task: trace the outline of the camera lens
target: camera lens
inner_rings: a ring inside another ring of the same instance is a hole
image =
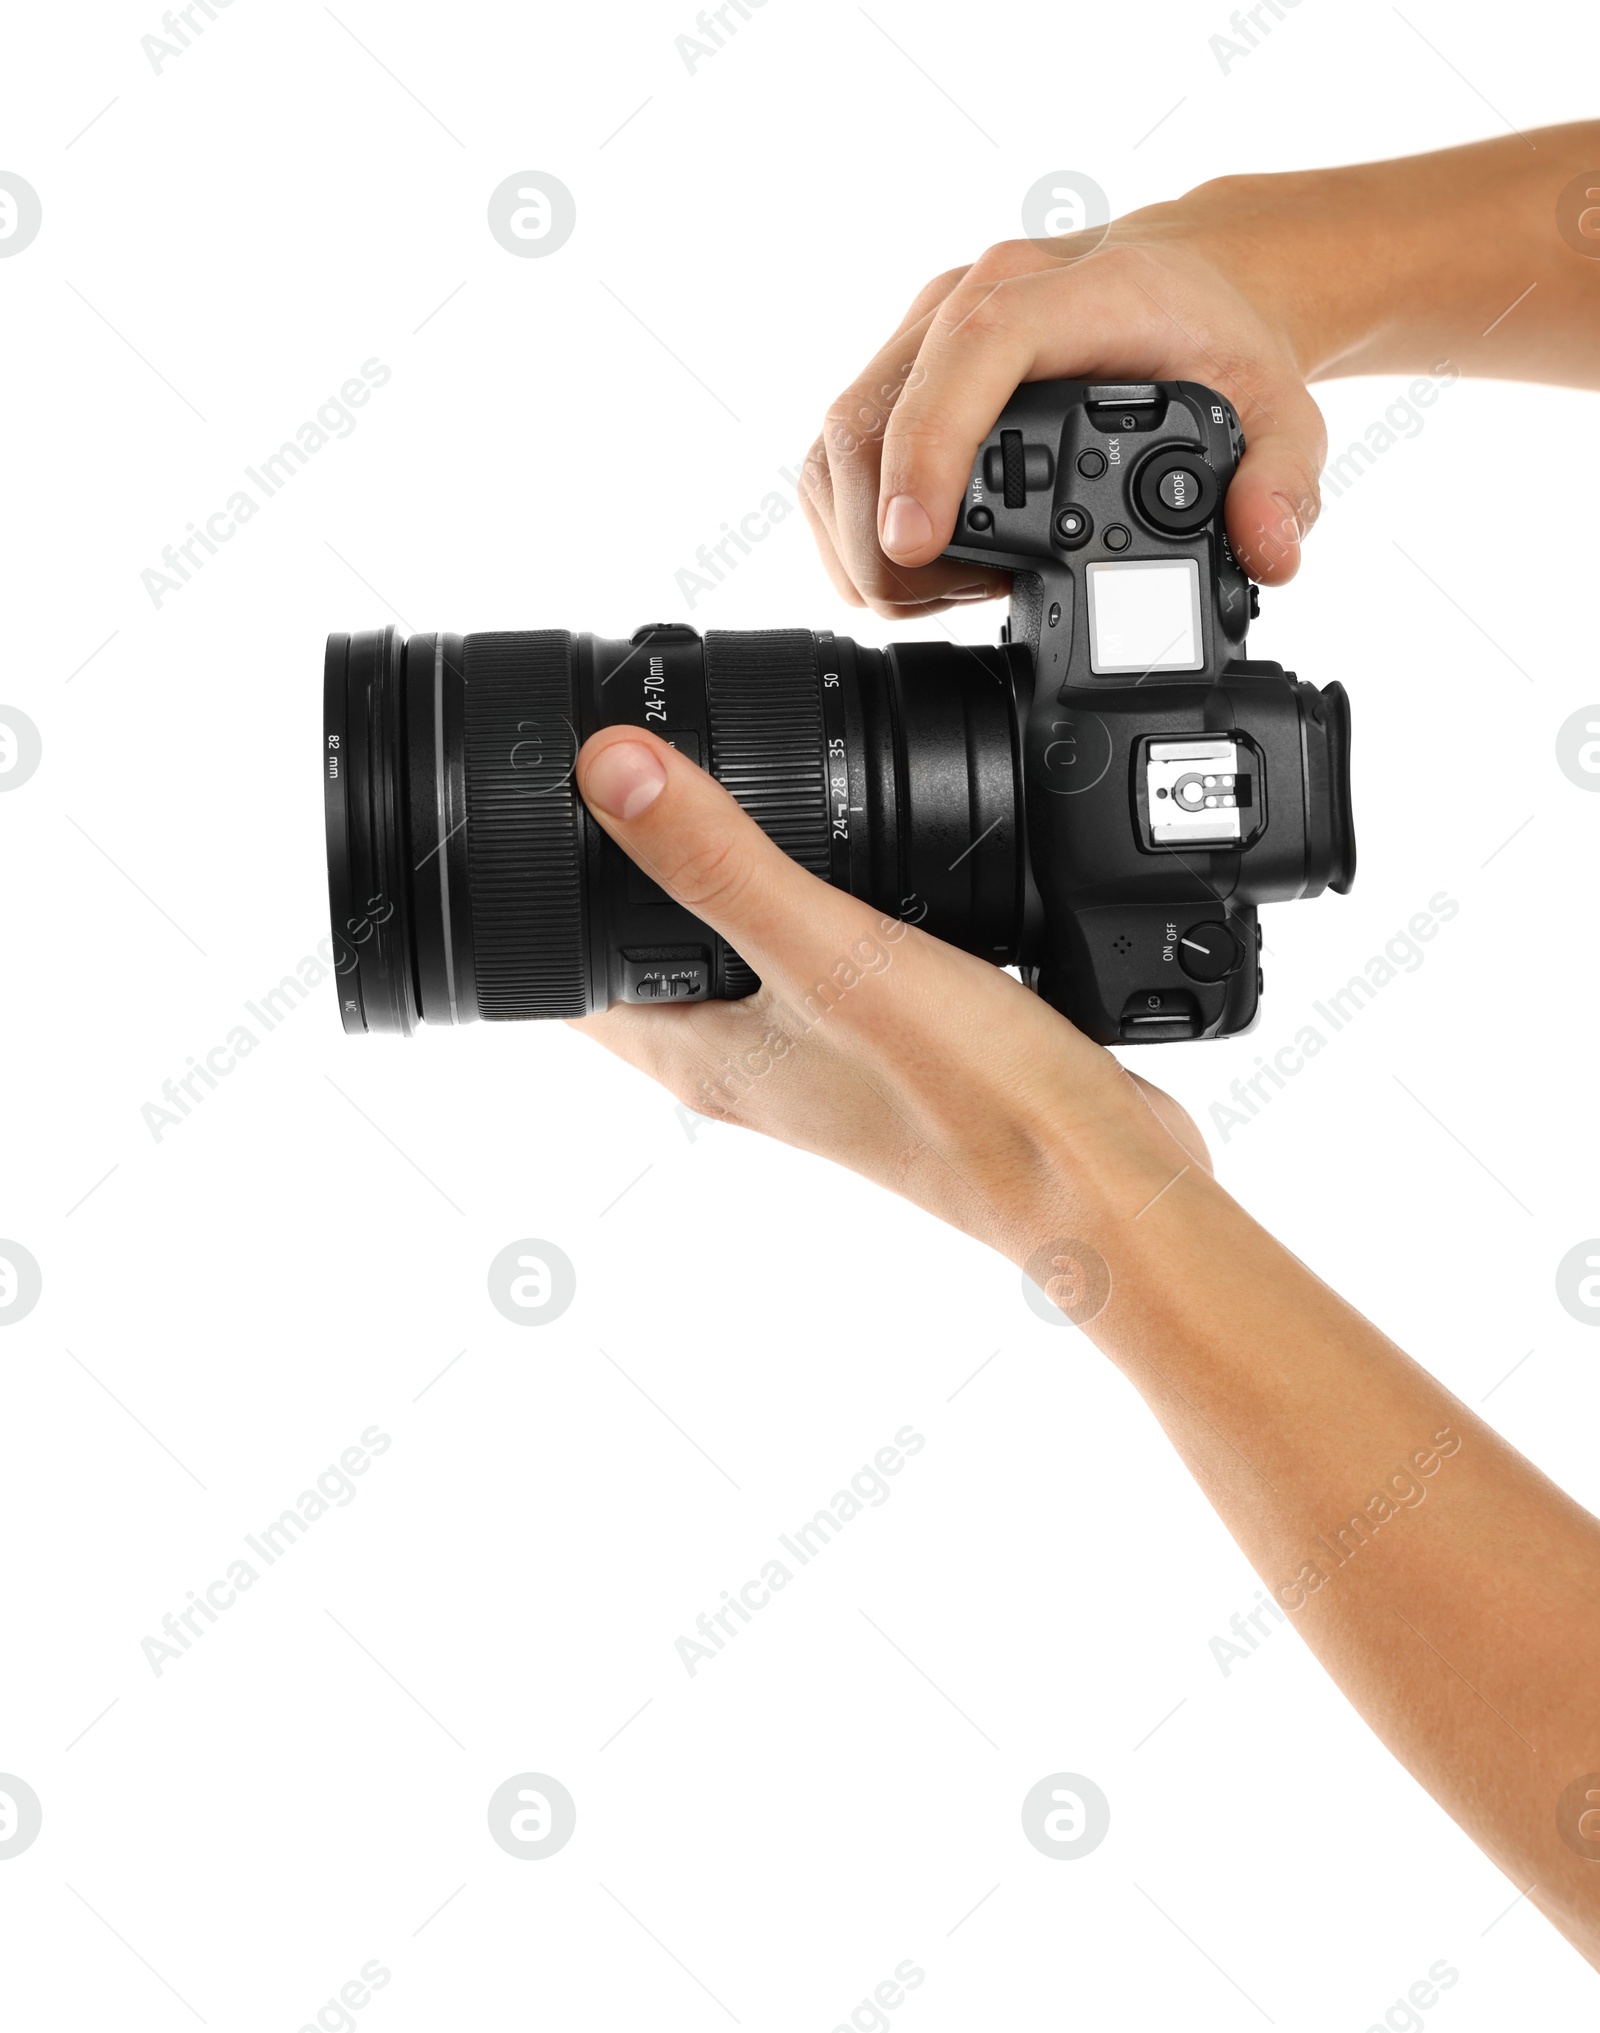
[[[590,818],[573,781],[578,747],[600,726],[629,723],[655,732],[712,773],[786,853],[832,884],[1002,966],[1017,959],[1024,904],[1018,697],[1027,662],[1019,650],[908,643],[876,649],[810,630],[710,631],[659,623],[626,642],[555,630],[405,636],[393,628],[329,637],[325,675],[325,786],[331,912],[345,1030],[411,1032],[420,1023],[580,1016],[615,1003],[741,998],[760,985],[745,960],[634,865]]]

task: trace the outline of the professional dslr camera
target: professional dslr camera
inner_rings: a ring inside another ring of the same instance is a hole
[[[1245,444],[1232,406],[1195,382],[1023,385],[978,453],[948,557],[1011,573],[1012,607],[998,648],[921,641],[876,648],[808,629],[706,632],[678,622],[646,625],[625,642],[556,630],[404,635],[395,629],[329,636],[325,680],[325,784],[332,919],[345,1030],[411,1032],[418,1022],[579,1016],[617,1002],[676,1004],[745,997],[759,985],[744,959],[633,864],[590,817],[572,781],[578,746],[599,727],[623,722],[654,731],[711,772],[789,855],[823,879],[1021,977],[1089,1037],[1106,1044],[1232,1036],[1254,1024],[1261,987],[1257,905],[1350,888],[1355,865],[1347,695],[1242,656],[1256,597],[1225,536],[1222,503]]]

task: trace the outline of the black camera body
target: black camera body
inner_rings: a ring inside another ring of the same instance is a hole
[[[1349,712],[1342,685],[1318,692],[1275,665],[1242,657],[1257,593],[1232,553],[1222,507],[1245,440],[1228,401],[1197,383],[1092,384],[1058,381],[1020,386],[978,454],[948,556],[1013,574],[1012,612],[1001,639],[1023,658],[1016,670],[1029,893],[1019,957],[1025,979],[1091,1037],[1106,1043],[1230,1036],[1254,1024],[1261,987],[1257,905],[1350,888],[1356,864],[1349,784]]]
[[[1346,697],[1242,656],[1254,592],[1228,547],[1221,508],[1244,443],[1231,406],[1199,385],[1056,382],[1020,387],[977,456],[949,556],[1012,574],[1012,611],[998,648],[930,641],[872,646],[804,628],[699,633],[685,622],[649,623],[625,640],[554,628],[408,635],[392,627],[328,638],[323,753],[330,895],[342,1019],[349,1032],[412,1032],[419,1023],[574,1017],[624,1001],[648,1006],[745,997],[760,985],[745,959],[634,864],[587,813],[574,782],[578,746],[600,727],[628,723],[658,734],[713,774],[784,851],[823,880],[1021,976],[1092,1039],[1109,1044],[1234,1035],[1255,1021],[1260,990],[1258,904],[1348,888],[1354,870]]]

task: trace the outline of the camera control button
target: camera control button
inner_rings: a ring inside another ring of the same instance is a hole
[[[988,507],[980,504],[969,508],[966,518],[967,529],[981,533],[987,533],[992,529],[994,520],[993,513]]]
[[[1119,1024],[1119,1038],[1125,1042],[1159,1042],[1189,1039],[1199,1035],[1199,1013],[1193,996],[1185,991],[1151,989],[1136,992],[1127,999]]]
[[[1074,504],[1069,504],[1058,511],[1053,524],[1056,540],[1067,548],[1077,548],[1087,541],[1093,530],[1093,521],[1085,510]]]
[[[1186,534],[1201,527],[1218,503],[1219,489],[1215,473],[1196,451],[1180,448],[1156,450],[1142,463],[1134,479],[1133,492],[1136,507],[1157,528],[1169,534]]]
[[[1103,542],[1106,549],[1115,552],[1126,551],[1131,541],[1130,534],[1126,527],[1118,524],[1112,524],[1103,533]]]
[[[1185,511],[1193,507],[1199,492],[1198,483],[1190,472],[1182,467],[1173,467],[1162,475],[1157,484],[1158,494],[1166,506],[1176,511]]]
[[[1240,942],[1226,925],[1214,920],[1192,925],[1178,941],[1178,958],[1185,972],[1195,980],[1206,982],[1221,981],[1237,970],[1244,957]]]
[[[1021,430],[1002,430],[999,444],[986,449],[983,460],[984,483],[992,493],[1001,494],[1008,509],[1026,507],[1028,494],[1051,488],[1055,474],[1055,457],[1047,445],[1025,443]]]
[[[654,949],[643,953],[624,950],[621,955],[621,1000],[638,1004],[666,1003],[705,1000],[708,991],[709,959],[703,947],[673,949]]]
[[[1090,449],[1081,454],[1076,463],[1079,474],[1088,479],[1099,478],[1106,470],[1107,462],[1105,455],[1098,450]]]

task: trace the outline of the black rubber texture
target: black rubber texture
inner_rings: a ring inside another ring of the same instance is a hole
[[[572,774],[578,745],[574,637],[564,630],[477,633],[466,637],[464,699],[467,836],[477,997],[482,1018],[493,1020],[581,1016],[588,1012],[583,890],[577,800]]]
[[[720,999],[742,1000],[756,993],[761,986],[760,978],[742,957],[724,942],[719,940],[722,960],[722,977],[719,990]]]
[[[708,631],[703,641],[711,772],[782,849],[811,872],[827,880],[833,871],[825,736],[815,635],[806,629],[754,631]],[[738,999],[756,992],[760,978],[734,950],[720,941],[721,996]]]
[[[749,631],[709,631],[703,639],[711,772],[775,842],[804,867],[827,879],[832,869],[825,739],[815,638],[807,629]]]
[[[1006,430],[1001,433],[1003,464],[1004,504],[1009,509],[1025,507],[1027,500],[1023,435],[1021,431]]]

